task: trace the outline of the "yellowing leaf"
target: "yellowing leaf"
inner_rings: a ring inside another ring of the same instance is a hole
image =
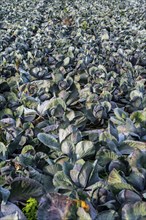
[[[131,140],[127,140],[123,142],[127,144],[131,147],[136,148],[143,151],[146,151],[146,142],[136,141]]]
[[[89,206],[86,202],[81,200],[81,207],[87,212],[88,212],[90,208],[89,207]]]
[[[108,178],[108,183],[112,185],[118,183],[125,183],[126,181],[121,177],[116,169],[113,169],[110,174]]]
[[[116,169],[113,169],[109,175],[108,180],[108,184],[109,182],[110,187],[116,191],[121,191],[122,189],[126,189],[133,190],[137,192],[134,188],[134,187],[129,184],[121,177]]]

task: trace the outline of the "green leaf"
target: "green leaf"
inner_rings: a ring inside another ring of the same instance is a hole
[[[97,159],[93,164],[93,168],[91,174],[90,175],[90,179],[88,181],[88,186],[92,186],[94,184],[98,181],[99,181],[99,176],[98,175],[99,167]]]
[[[52,149],[56,150],[60,150],[60,146],[58,142],[54,136],[49,134],[41,133],[40,132],[37,136],[40,142],[41,142],[45,145]]]
[[[62,142],[61,145],[61,151],[65,154],[69,156],[71,158],[72,158],[74,151],[74,143],[70,141],[66,140]]]
[[[110,102],[106,101],[102,102],[102,104],[108,113],[109,112],[110,112],[112,108],[112,106]]]
[[[129,118],[126,119],[126,123],[125,130],[126,128],[127,132],[131,132],[136,133],[137,130],[135,126],[133,121]]]
[[[23,108],[24,110],[24,115],[25,121],[31,122],[35,119],[37,112],[35,110],[23,107],[25,108]]]
[[[59,139],[61,143],[61,151],[65,154],[66,154],[71,158],[73,158],[73,156],[75,152],[75,144],[79,142],[81,139],[81,135],[78,129],[75,127],[71,125],[68,126],[68,127],[64,129],[60,128],[59,131]]]
[[[2,201],[4,205],[5,204],[6,204],[8,199],[10,195],[10,191],[9,190],[4,188],[1,186],[0,187],[0,201]]]
[[[115,108],[114,111],[114,113],[117,119],[123,121],[128,117],[128,114],[121,109],[119,108]]]
[[[20,148],[20,145],[19,144],[23,135],[25,131],[22,131],[22,132],[18,134],[16,138],[8,145],[8,154],[11,155],[15,150]]]
[[[63,62],[64,66],[68,66],[68,65],[70,62],[70,58],[68,57],[66,57]]]
[[[108,127],[108,132],[118,140],[119,139],[118,135],[118,131],[116,127],[111,120],[110,122],[109,120]]]
[[[19,219],[23,220],[27,220],[25,216],[19,207],[12,203],[8,202],[5,204],[1,204],[1,211],[4,216],[3,218],[0,218],[2,220],[2,219],[9,220],[19,220]]]
[[[121,142],[119,147],[118,145],[118,148],[122,155],[123,154],[124,155],[125,154],[126,155],[130,155],[128,154],[132,153],[133,149],[126,144],[125,145],[123,141],[122,144]]]
[[[5,217],[0,218],[2,220],[10,220],[8,219],[15,220],[20,220],[20,218],[17,212],[9,215],[3,216]]]
[[[118,157],[115,153],[109,150],[105,149],[102,149],[98,151],[96,155],[96,159],[98,160],[98,164],[102,166],[105,166],[106,165],[113,160],[116,160]]]
[[[94,219],[97,220],[107,220],[105,219],[112,220],[116,220],[118,218],[118,214],[113,210],[108,210],[110,211],[104,211],[98,214],[96,218]]]
[[[71,89],[71,92],[67,94],[69,94],[67,98],[66,104],[67,106],[71,105],[75,105],[73,104],[77,103],[79,97],[79,93],[77,88],[76,85],[72,85],[70,89]]]
[[[88,156],[91,156],[95,154],[95,148],[93,142],[89,141],[80,141],[76,146],[76,147],[75,151],[78,159],[80,158],[84,158]]]
[[[2,117],[5,116],[12,117],[13,115],[13,113],[11,109],[7,108],[6,108],[0,111],[0,119],[4,118]]]
[[[130,117],[131,119],[137,123],[146,123],[146,110],[144,111],[145,110],[141,111],[137,111],[132,113]]]
[[[126,204],[124,205],[122,209],[122,219],[131,220],[142,220],[146,218],[146,202],[137,202],[134,204],[130,204],[132,203]]]
[[[105,32],[101,35],[101,41],[104,41],[109,40],[109,36],[107,31]]]
[[[38,214],[37,219],[40,220],[44,219],[53,220],[70,219],[76,219],[76,212],[77,208],[76,207],[76,203],[71,199],[67,196],[57,193],[51,193],[45,195],[41,198],[38,210]]]
[[[143,93],[137,90],[133,90],[132,92],[131,90],[130,97],[131,101],[132,100],[136,97],[141,97],[139,98],[143,99]]]
[[[39,113],[39,114],[43,116],[44,114],[45,116],[45,112],[49,109],[50,100],[47,100],[45,101],[39,105],[38,104],[37,110]]]
[[[75,126],[71,125],[68,126],[68,127],[64,129],[60,128],[59,131],[59,139],[60,143],[61,143],[66,140],[68,140],[72,142],[74,143],[72,144],[74,144],[78,143],[81,139],[81,135],[79,131]]]
[[[43,172],[46,174],[53,176],[54,176],[57,172],[62,170],[62,168],[60,164],[54,164],[52,165],[48,165],[43,168]]]
[[[80,187],[80,184],[78,179],[79,171],[74,168],[74,170],[73,168],[70,172],[70,177],[72,182],[78,187]]]
[[[47,194],[43,196],[40,201],[37,214],[37,219],[40,220],[44,219],[49,220],[56,220],[54,219],[58,220],[62,219],[61,213],[62,214],[58,208],[55,206],[57,206],[57,202],[56,200],[54,204],[53,204],[51,196],[48,194]],[[60,204],[62,202],[61,200]]]
[[[10,201],[25,201],[29,199],[30,197],[35,198],[39,198],[44,194],[44,190],[42,185],[38,182],[29,178],[19,177],[17,178],[15,178],[11,185],[10,196]]]
[[[65,112],[66,108],[66,105],[64,101],[62,100],[64,99],[58,98],[53,98],[50,100],[48,100],[44,101],[40,106],[39,104],[37,109],[40,114],[43,115],[45,114],[47,110],[51,111],[54,107],[55,108],[60,105]]]
[[[70,177],[70,172],[73,168],[74,167],[73,164],[65,161],[63,164],[63,171],[66,176]]]
[[[78,180],[80,184],[82,187],[86,187],[88,183],[90,176],[90,175],[92,171],[93,167],[91,163],[87,161],[87,162],[84,163],[80,171],[78,176]]]
[[[139,190],[142,191],[144,190],[145,186],[145,179],[144,175],[137,170],[138,169],[134,170],[134,168],[128,177],[126,177],[126,178],[129,183],[139,191]]]
[[[104,132],[100,133],[99,137],[99,141],[103,142],[101,141],[108,142],[106,141],[111,140],[115,137],[111,136],[112,135],[108,132],[106,131],[102,131]]]
[[[0,184],[1,186],[5,185],[5,176],[0,176]]]
[[[28,199],[25,206],[22,210],[25,215],[26,215],[27,219],[36,220],[37,216],[38,204],[37,200],[33,198],[29,198],[31,199]]]
[[[35,165],[34,156],[28,153],[26,154],[20,154],[19,157],[18,161],[21,162],[19,163],[25,167],[26,165],[26,167],[30,166],[34,166]]]
[[[54,190],[52,179],[53,179],[51,176],[42,174],[43,173],[39,173],[38,171],[31,167],[29,167],[29,177],[34,180],[35,180],[41,184],[42,184],[42,185],[46,192],[51,192],[49,191]]]
[[[5,145],[1,142],[0,143],[0,160],[6,160],[7,156],[7,149]]]
[[[65,129],[61,128],[59,130],[59,139],[60,143],[66,139],[73,131],[73,127],[71,125],[66,128]]]
[[[74,169],[68,170],[68,174],[66,175],[70,176],[72,181],[78,185],[80,185],[78,179],[79,172],[81,171],[82,167],[85,163],[86,162],[82,159],[78,160],[77,160],[74,165],[73,168]],[[70,167],[71,169],[71,164]]]
[[[84,126],[86,123],[86,119],[87,121],[86,117],[82,112],[78,111],[70,111],[70,112],[66,114],[66,116],[70,122],[74,124],[75,126],[79,128],[80,127]]]
[[[54,186],[59,189],[71,189],[72,188],[72,184],[65,174],[64,173],[63,171],[59,171],[54,175],[53,182]]]
[[[130,190],[125,189],[121,191],[118,195],[118,202],[119,200],[121,204],[124,203],[129,203],[127,202],[134,203],[138,201],[141,201],[142,199],[138,194]]]

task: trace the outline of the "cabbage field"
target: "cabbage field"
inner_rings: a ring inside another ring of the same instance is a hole
[[[0,9],[0,205],[0,220],[142,220],[146,219],[146,0],[23,0],[1,0]]]

